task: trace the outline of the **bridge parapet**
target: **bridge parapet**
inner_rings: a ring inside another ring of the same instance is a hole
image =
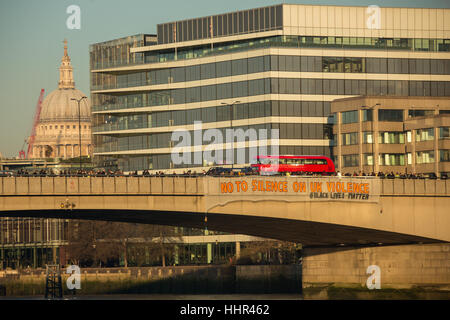
[[[198,177],[128,177],[0,177],[0,195],[65,195],[76,194],[89,195],[104,194],[156,194],[184,194],[197,195],[203,193],[203,183],[202,178]]]
[[[211,180],[216,180],[217,184],[225,178],[231,181],[238,179],[250,181],[263,178],[259,176],[227,177],[184,177],[177,176],[171,177],[136,177],[131,176],[127,177],[0,177],[0,195],[45,195],[96,194],[173,194],[204,195],[206,191],[204,182],[207,178],[210,186]],[[414,196],[437,196],[450,195],[450,180],[408,179],[382,179],[372,178],[342,177],[337,180],[344,182],[357,179],[363,181],[373,181],[378,180],[380,184],[380,196],[400,196],[405,195]],[[329,178],[313,177],[300,177],[305,180],[328,181]],[[274,177],[270,180],[294,180],[294,177]]]
[[[441,180],[419,179],[381,179],[381,195],[387,196],[390,195],[404,195],[427,196],[434,196],[450,195],[450,180]]]

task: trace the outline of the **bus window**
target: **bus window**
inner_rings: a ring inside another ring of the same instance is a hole
[[[286,159],[286,164],[291,165],[297,165],[297,159],[288,158],[290,159]]]

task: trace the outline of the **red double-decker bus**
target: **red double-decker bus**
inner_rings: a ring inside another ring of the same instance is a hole
[[[281,155],[277,156],[256,156],[256,164],[252,164],[252,167],[257,169],[258,172],[263,175],[267,174],[284,173],[288,172],[292,174],[317,173],[321,173],[325,175],[330,175],[335,173],[335,167],[333,161],[329,158],[325,156],[314,156],[304,155],[300,156],[288,155]]]

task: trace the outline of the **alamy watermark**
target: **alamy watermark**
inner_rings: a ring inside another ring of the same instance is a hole
[[[381,29],[381,10],[379,6],[375,5],[369,5],[366,10],[366,12],[368,15],[366,22],[366,25],[368,29]]]
[[[263,156],[268,155],[275,156],[279,156],[279,129],[261,129],[249,128],[246,130],[239,128],[228,128],[223,131],[215,128],[203,130],[202,121],[195,121],[193,132],[183,129],[178,129],[172,132],[171,142],[176,143],[172,149],[171,154],[171,160],[174,165],[191,164],[202,166],[206,166],[226,164],[235,164],[254,163],[257,156]],[[246,157],[246,147],[248,147],[248,157]],[[236,156],[234,153],[236,149]]]
[[[377,289],[381,289],[381,270],[379,266],[375,265],[369,265],[365,273],[370,274],[366,282],[366,285],[369,290]]]
[[[77,29],[81,29],[81,10],[79,6],[77,5],[71,5],[67,7],[66,12],[66,13],[71,15],[66,19],[66,25],[68,29],[72,30]]]
[[[77,290],[81,289],[81,271],[78,265],[71,265],[67,267],[66,272],[66,273],[71,274],[66,281],[67,288],[70,290],[78,289]]]

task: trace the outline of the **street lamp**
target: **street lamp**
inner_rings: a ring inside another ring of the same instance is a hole
[[[230,103],[221,102],[222,105],[226,105],[230,106],[230,127],[232,130],[233,126],[234,108],[234,105],[238,103],[240,103],[240,101],[232,101],[234,102]],[[234,167],[234,134],[231,148],[232,152],[232,170]]]
[[[70,99],[76,101],[77,101],[78,105],[79,131],[79,156],[80,172],[82,168],[81,149],[81,119],[80,102],[84,99],[88,99],[86,98],[88,97],[84,96],[79,99],[73,98]]]
[[[375,135],[373,129],[374,116],[374,112],[373,111],[376,106],[380,106],[380,103],[376,103],[375,105],[369,107],[365,106],[362,106],[361,109],[364,110],[372,110],[371,127],[372,141],[371,145],[372,161],[372,170],[373,174],[375,174],[374,169],[375,160],[374,151]]]

